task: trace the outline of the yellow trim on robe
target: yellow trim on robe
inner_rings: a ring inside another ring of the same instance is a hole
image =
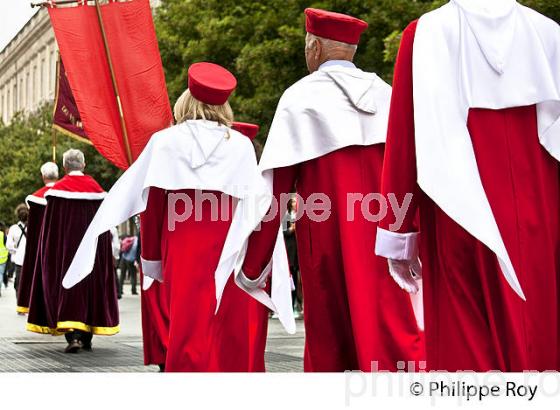
[[[16,308],[16,312],[19,313],[27,313],[29,312],[29,308],[28,307],[24,307],[18,306]]]
[[[34,325],[36,324],[27,323],[26,328],[29,331],[43,334],[62,335],[67,332],[75,330],[79,330],[92,333],[95,335],[105,335],[109,336],[114,335],[120,332],[120,325],[112,327],[105,327],[91,326],[87,325],[82,322],[67,321],[63,322],[58,322],[55,329],[44,326]]]
[[[50,328],[45,326],[41,326],[29,323],[27,323],[26,326],[26,330],[36,333],[45,334],[60,335],[55,333],[53,329]]]

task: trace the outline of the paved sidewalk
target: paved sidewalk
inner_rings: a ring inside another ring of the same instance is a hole
[[[158,372],[157,366],[143,366],[140,308],[140,297],[131,295],[129,286],[125,288],[126,293],[120,301],[120,318],[121,332],[113,337],[95,336],[93,342],[93,351],[74,354],[63,354],[66,343],[64,337],[34,334],[25,330],[27,316],[18,316],[15,310],[16,300],[12,282],[7,289],[2,286],[2,295],[0,299],[0,372]],[[266,354],[267,370],[271,372],[302,372],[303,340],[303,321],[298,321],[298,331],[295,336],[287,334],[277,320],[270,320]]]

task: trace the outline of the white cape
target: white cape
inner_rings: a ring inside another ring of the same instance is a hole
[[[555,22],[512,0],[453,0],[442,7],[421,17],[418,23],[413,50],[413,72],[415,136],[419,186],[443,211],[496,254],[505,279],[521,298],[525,298],[483,188],[467,126],[469,108],[499,109],[537,104],[539,141],[555,159],[560,159],[560,28]]]
[[[374,73],[365,72],[357,68],[335,65],[320,68],[320,69],[302,79],[286,90],[279,102],[259,165],[260,170],[265,171],[297,164],[320,157],[334,151],[353,145],[366,146],[385,142],[391,93],[391,87]]]
[[[63,287],[70,288],[90,274],[93,268],[98,237],[108,230],[145,210],[150,186],[167,190],[196,189],[219,191],[238,199],[233,218],[215,273],[217,307],[219,307],[224,288],[235,267],[239,254],[244,253],[247,239],[263,218],[271,204],[272,194],[258,171],[254,149],[249,139],[238,132],[209,121],[198,120],[185,122],[154,134],[140,156],[118,180],[105,198],[88,229],[63,280]],[[295,323],[291,306],[291,293],[282,290],[283,285],[289,287],[289,276],[281,277],[278,273],[289,272],[285,248],[278,250],[279,260],[275,262],[279,268],[272,271],[272,299],[264,291],[258,295],[258,300],[277,313],[280,320],[288,332],[295,333]],[[160,272],[146,272],[146,274],[161,280]],[[285,257],[282,261],[282,249]]]

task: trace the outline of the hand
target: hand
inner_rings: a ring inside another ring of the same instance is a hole
[[[389,271],[390,274],[395,281],[401,288],[409,293],[416,293],[420,290],[417,281],[422,278],[422,266],[418,257],[412,260],[398,260],[388,259]]]

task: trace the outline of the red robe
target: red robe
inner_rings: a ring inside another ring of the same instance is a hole
[[[444,213],[434,202],[419,190],[417,184],[415,148],[412,64],[413,44],[417,22],[412,22],[404,32],[396,62],[382,185],[383,194],[395,193],[400,203],[408,191],[416,194],[399,233],[416,232],[414,224],[415,210],[419,209],[420,257],[423,264],[425,330],[428,369],[453,371],[464,370],[485,371],[560,370],[560,214],[560,183],[558,162],[545,151],[538,139],[535,105],[500,110],[470,109],[467,125],[472,141],[482,183],[506,247],[527,299],[526,303],[517,296],[504,279],[494,254]],[[387,230],[394,219],[386,218],[379,226]]]
[[[205,200],[200,207],[202,218],[196,222],[195,217],[176,223],[174,232],[167,229],[168,219],[167,191],[151,186],[146,209],[141,218],[142,260],[160,261],[165,286],[168,290],[169,321],[162,320],[154,326],[161,336],[168,325],[167,351],[164,369],[169,372],[229,372],[249,370],[249,340],[246,329],[248,298],[235,297],[239,290],[231,277],[225,289],[220,307],[216,315],[216,292],[214,275],[232,219],[221,217],[225,211],[232,215],[233,199],[228,196],[229,206],[220,206],[217,221],[211,221],[211,203]],[[183,214],[185,204],[179,200],[176,204],[176,214]],[[165,316],[166,304],[160,301],[158,315]],[[177,191],[189,195],[194,203],[195,195],[193,190]],[[234,331],[230,323],[238,323],[241,327]],[[214,192],[220,198],[222,194]],[[236,303],[241,299],[243,304]]]
[[[119,331],[119,318],[116,283],[114,276],[110,233],[108,232],[99,237],[93,273],[71,289],[65,289],[62,285],[63,275],[67,270],[81,241],[101,202],[104,192],[94,179],[86,175],[67,175],[52,187],[48,193],[43,225],[40,236],[37,259],[40,269],[34,279],[27,326],[28,330],[39,333],[61,334],[70,330],[78,330],[104,335],[113,335]]]
[[[325,222],[312,222],[306,214],[297,223],[296,235],[304,298],[304,319],[306,335],[304,361],[304,371],[332,371],[384,369],[396,370],[399,361],[420,361],[423,353],[416,322],[409,297],[401,291],[388,274],[386,261],[374,255],[376,223],[367,221],[362,215],[359,202],[354,205],[355,221],[347,221],[347,193],[360,193],[364,195],[379,191],[384,145],[377,144],[365,147],[351,146],[300,164],[274,170],[274,195],[279,200],[281,193],[288,194],[295,184],[298,193],[306,200],[314,192],[326,193],[331,201],[331,215]],[[274,220],[262,224],[262,229],[253,233],[249,242],[248,251],[242,270],[250,278],[257,278],[270,260],[281,219],[279,213]],[[377,213],[378,202],[372,201],[370,208],[371,213]]]
[[[141,307],[142,327],[143,341],[144,365],[164,365],[166,360],[168,338],[169,318],[169,312],[167,288],[166,284],[155,281],[148,290],[141,289]],[[141,272],[141,287],[143,284],[144,279]]]
[[[168,345],[169,321],[169,287],[167,283],[161,283],[154,281],[148,290],[141,289],[142,330],[143,336],[144,365],[165,365]],[[161,222],[162,213],[158,206],[163,206],[160,196],[150,195],[146,212],[141,214],[141,253],[144,258],[150,260],[159,260],[161,253],[156,240],[161,238],[162,225],[155,223],[149,223],[152,219]],[[142,287],[144,282],[143,274],[140,274]],[[158,200],[158,204],[153,205],[154,200]]]
[[[217,318],[220,322],[222,337],[226,340],[234,341],[238,346],[236,354],[237,360],[236,371],[251,372],[265,372],[265,351],[267,338],[269,311],[266,307],[254,299],[234,283],[233,277],[231,277],[226,287],[218,313]]]
[[[20,278],[17,294],[17,307],[16,309],[18,313],[28,313],[31,293],[31,289],[34,278],[35,265],[38,248],[40,234],[42,226],[46,200],[44,199],[44,195],[50,188],[50,186],[44,186],[26,198],[29,210],[27,229],[25,255]]]

